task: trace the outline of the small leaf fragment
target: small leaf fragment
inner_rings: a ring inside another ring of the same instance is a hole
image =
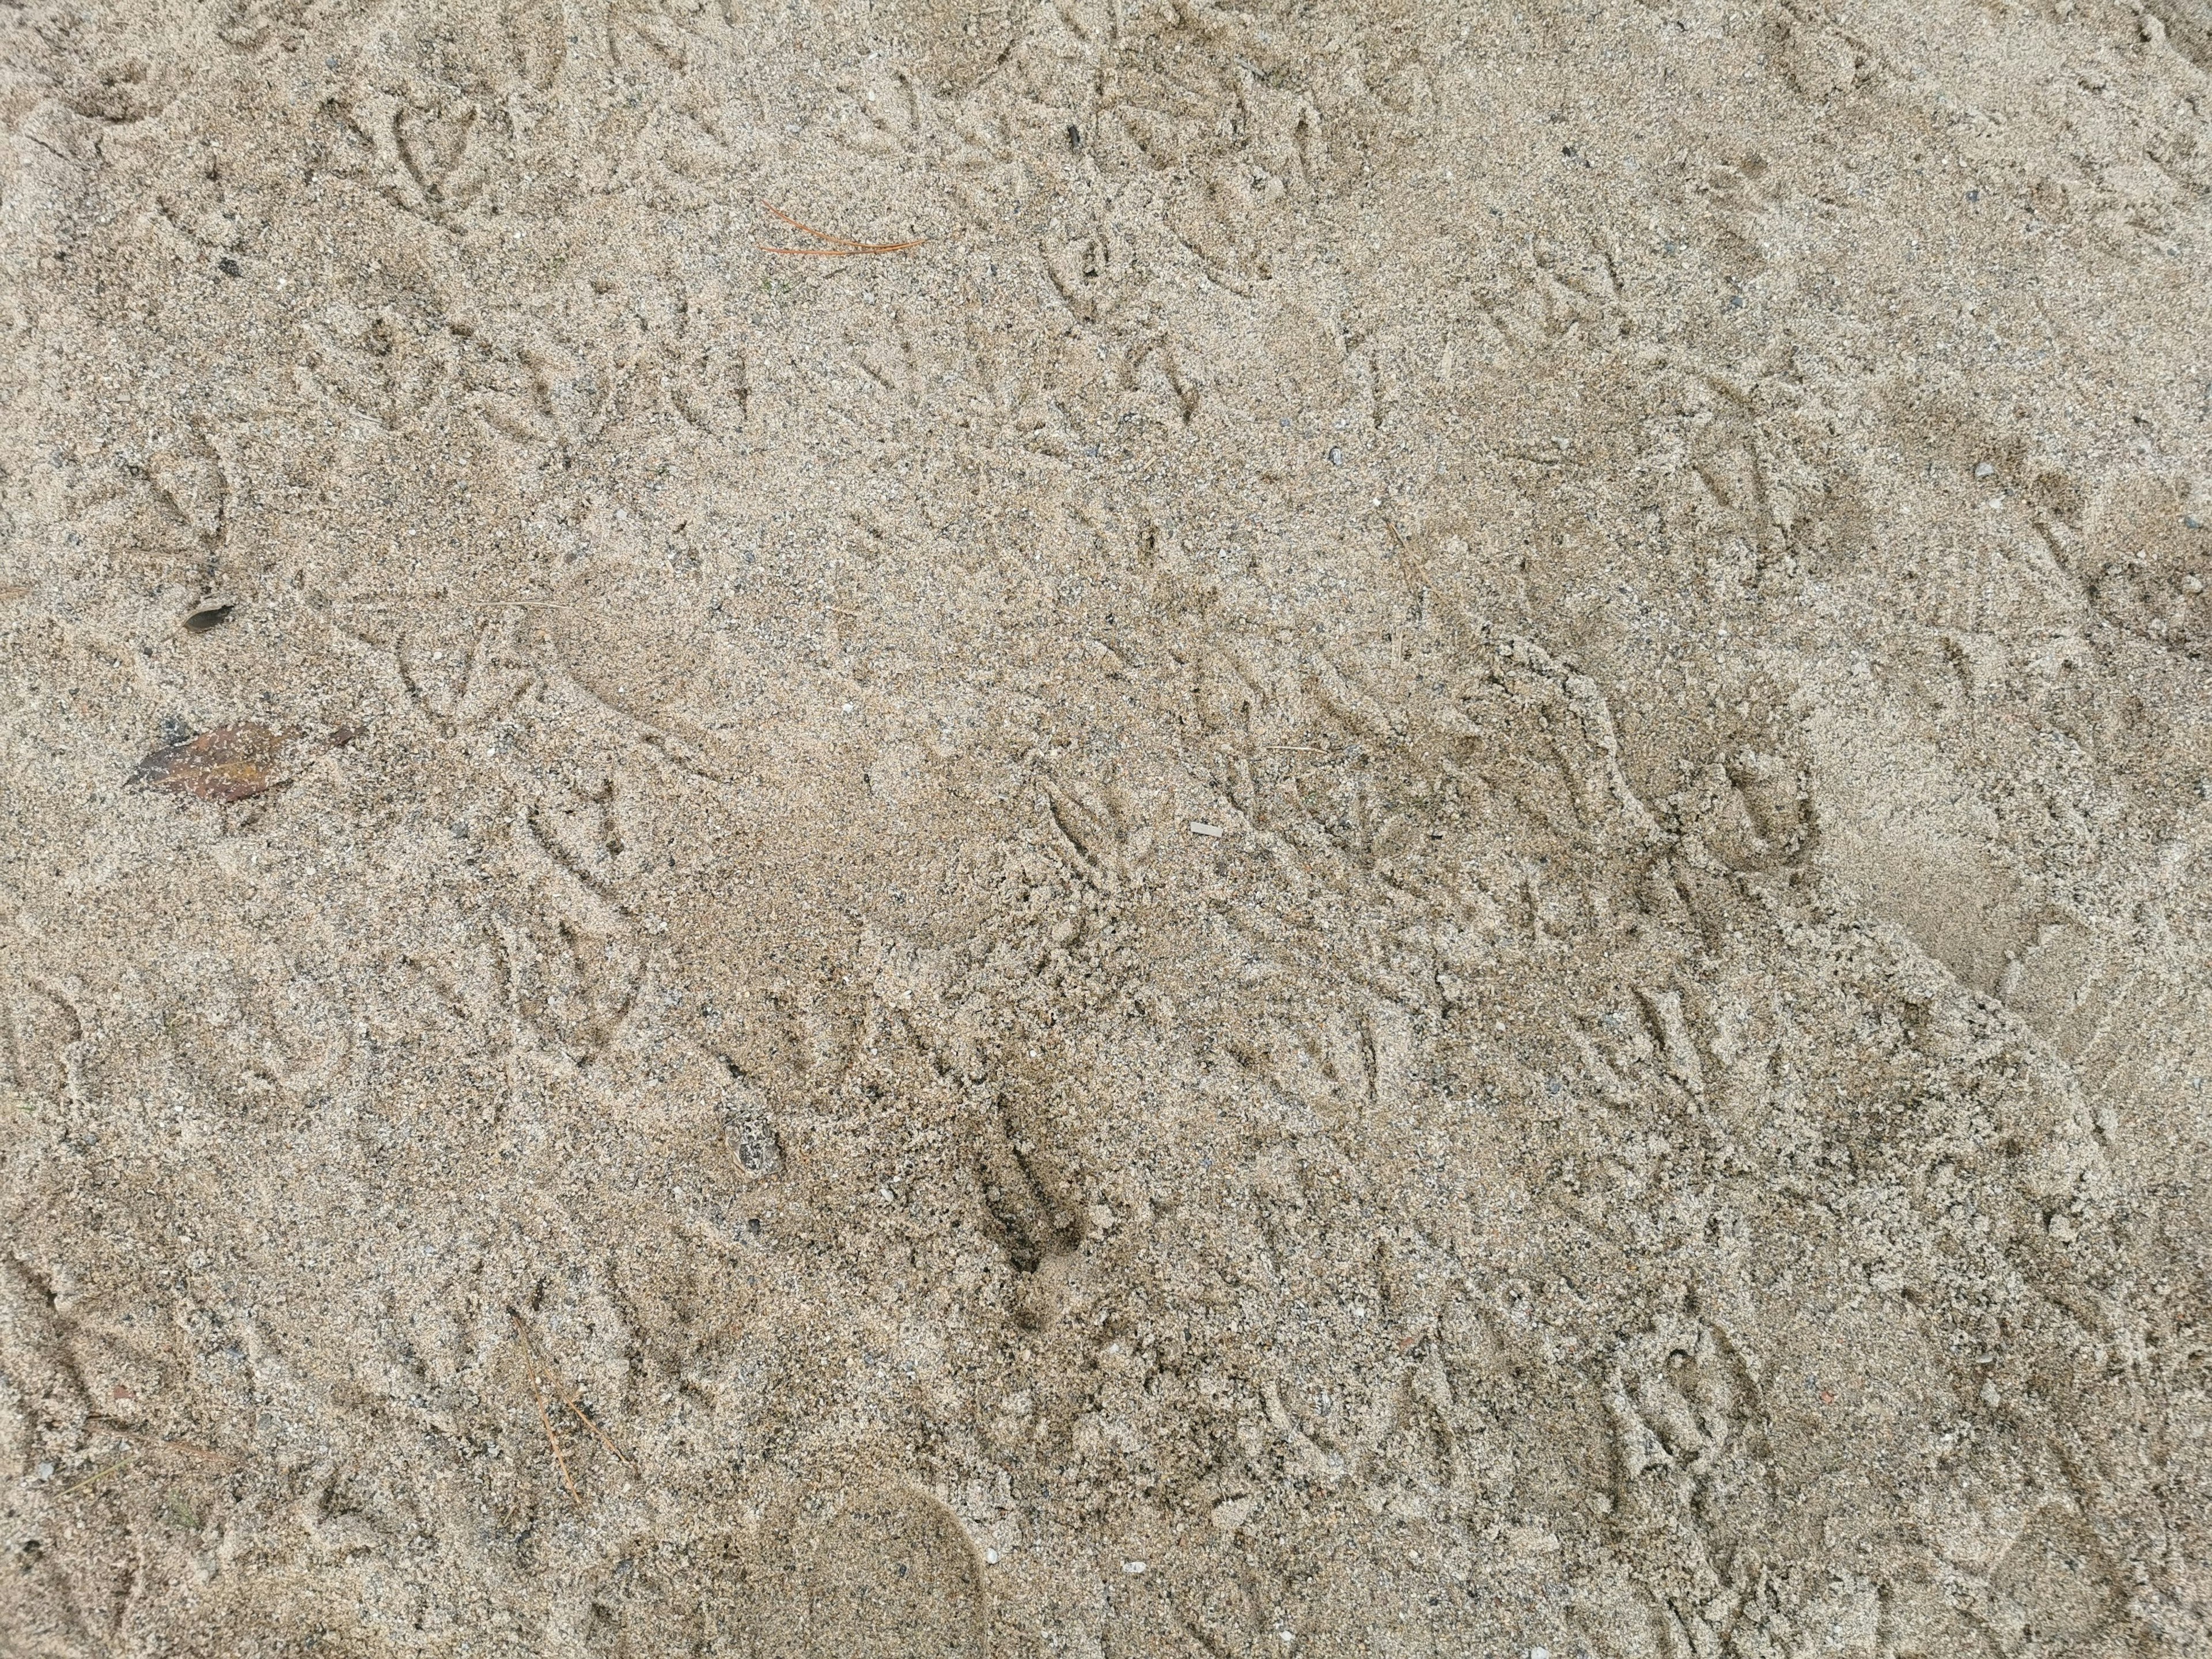
[[[133,782],[229,805],[255,797],[288,780],[280,765],[294,735],[275,726],[249,723],[216,727],[197,737],[154,750],[134,769]]]

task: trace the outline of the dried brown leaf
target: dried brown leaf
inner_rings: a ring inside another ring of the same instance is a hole
[[[134,769],[133,782],[227,804],[253,798],[287,781],[283,764],[286,752],[298,734],[268,726],[248,723],[217,727],[192,738],[153,750]]]

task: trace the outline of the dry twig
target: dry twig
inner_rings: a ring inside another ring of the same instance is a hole
[[[125,1456],[99,1470],[61,1489],[60,1496],[70,1496],[86,1490],[113,1474],[127,1467],[136,1457],[135,1453]]]
[[[510,1318],[524,1349],[541,1421],[564,1482],[580,1510],[582,1505],[552,1426],[539,1362],[544,1357],[519,1309],[509,1307]],[[541,1369],[553,1378],[553,1392],[602,1446],[634,1473],[638,1468],[635,1459],[621,1449],[584,1408],[574,1389],[564,1386],[557,1370],[548,1362]]]
[[[834,246],[822,248],[800,248],[758,245],[763,252],[800,257],[843,258],[906,252],[922,246],[928,239],[919,238],[900,242],[876,243],[860,241],[821,230],[796,219],[763,202],[764,210],[798,230]]]
[[[531,1381],[540,1419],[561,1476],[576,1509],[580,1511],[583,1507],[580,1495],[568,1470],[565,1457],[557,1443],[548,1413],[544,1391],[533,1368]]]
[[[635,1470],[636,1467],[635,1462],[618,1448],[583,1408],[578,1401],[570,1396],[565,1402],[604,1447],[620,1461]]]

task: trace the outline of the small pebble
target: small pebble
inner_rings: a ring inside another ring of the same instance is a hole
[[[1121,1565],[1124,1573],[1132,1576],[1141,1576],[1148,1571],[1148,1564],[1141,1560],[1127,1560]]]

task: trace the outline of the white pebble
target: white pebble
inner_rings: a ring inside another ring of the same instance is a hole
[[[1255,1507],[1254,1500],[1249,1497],[1229,1499],[1215,1505],[1212,1512],[1212,1523],[1219,1530],[1226,1534],[1232,1534],[1249,1519]]]
[[[1148,1564],[1142,1560],[1126,1560],[1122,1565],[1123,1573],[1133,1576],[1141,1576],[1148,1571]]]

